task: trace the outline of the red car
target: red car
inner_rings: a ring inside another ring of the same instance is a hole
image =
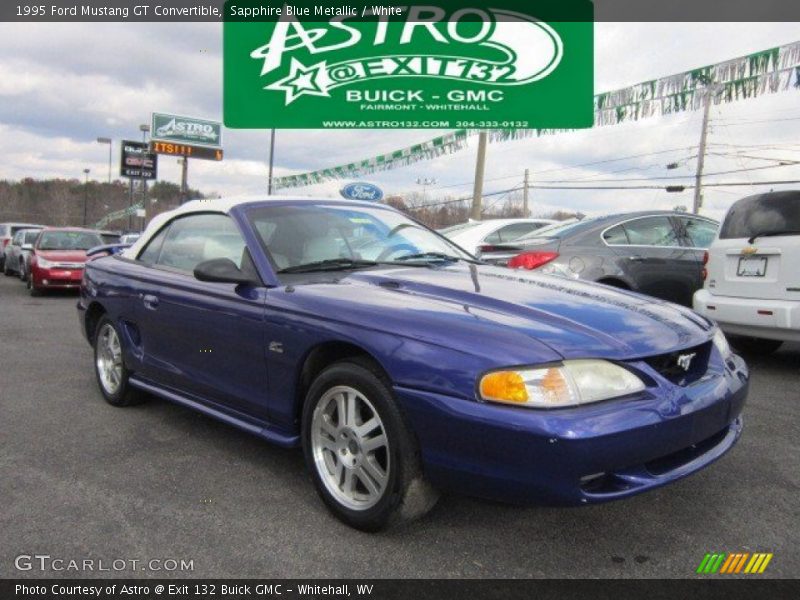
[[[31,294],[35,296],[46,290],[53,289],[78,289],[82,279],[84,267],[87,259],[87,250],[93,247],[103,245],[103,240],[96,231],[86,229],[66,228],[47,228],[43,230],[34,246],[30,261],[30,274],[27,284]]]

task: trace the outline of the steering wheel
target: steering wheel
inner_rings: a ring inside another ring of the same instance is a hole
[[[417,253],[417,248],[407,243],[402,243],[397,245],[388,247],[381,252],[378,256],[376,260],[379,261],[385,260],[385,259],[393,254],[402,250],[407,250],[411,253]]]

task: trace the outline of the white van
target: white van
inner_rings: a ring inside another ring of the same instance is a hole
[[[704,288],[695,293],[693,303],[695,311],[717,322],[723,331],[730,336],[730,343],[742,352],[769,353],[778,349],[784,341],[800,341],[800,190],[768,193],[746,197],[734,203],[729,210],[714,241],[706,253],[705,277]]]

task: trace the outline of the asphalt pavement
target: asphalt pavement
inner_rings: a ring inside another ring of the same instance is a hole
[[[747,357],[753,374],[742,439],[728,455],[707,469],[673,485],[623,501],[579,508],[524,508],[447,495],[424,520],[387,533],[366,534],[348,528],[330,516],[314,491],[300,452],[281,449],[187,409],[156,399],[132,408],[114,408],[103,401],[93,376],[91,351],[79,332],[73,293],[31,298],[18,279],[0,278],[0,577],[136,576],[374,578],[691,577],[706,552],[774,552],[764,577],[797,577],[800,564],[800,344],[787,345],[772,357]],[[47,555],[65,570],[16,570],[15,560],[19,556]],[[68,569],[70,560],[86,560],[126,566],[120,570],[84,572]],[[169,560],[192,561],[192,571],[164,571]],[[162,570],[141,569],[153,559]]]

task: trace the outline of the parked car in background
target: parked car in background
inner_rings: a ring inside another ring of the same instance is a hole
[[[33,228],[31,229],[21,229],[17,231],[9,244],[5,248],[4,253],[3,272],[7,277],[15,273],[24,281],[28,269],[29,259],[33,245],[42,228]]]
[[[140,238],[141,234],[139,233],[129,233],[127,234],[123,234],[120,239],[118,243],[125,244],[132,244]]]
[[[122,232],[118,231],[101,230],[97,232],[100,236],[104,244],[115,244],[119,243],[122,236]]]
[[[391,207],[364,201],[276,199],[193,201],[155,217],[140,240],[122,253],[88,262],[77,307],[82,330],[94,350],[93,368],[102,396],[113,406],[132,405],[151,393],[213,417],[283,447],[302,447],[316,489],[333,514],[354,527],[371,531],[424,513],[435,503],[439,487],[508,502],[583,505],[628,497],[669,483],[702,469],[726,453],[740,436],[749,376],[744,361],[730,352],[723,334],[709,321],[684,308],[596,284],[484,265],[439,235]]]
[[[498,245],[488,251],[481,251],[478,256],[489,263],[588,280],[635,291],[687,306],[691,306],[693,293],[703,285],[702,277],[704,252],[716,235],[719,223],[710,219],[684,213],[661,211],[649,211],[590,218],[549,228],[541,233],[534,232],[509,244]]]
[[[93,247],[103,245],[103,241],[97,231],[78,228],[45,228],[40,233],[32,249],[30,260],[30,268],[27,284],[30,293],[35,296],[46,290],[57,289],[78,289],[82,278],[84,266],[87,259],[86,251]]]
[[[556,223],[553,219],[538,219],[518,218],[516,219],[491,219],[483,221],[470,221],[439,230],[440,233],[461,247],[474,255],[481,249],[488,249],[493,245],[511,242],[542,227]]]
[[[3,268],[5,260],[4,252],[5,248],[10,242],[16,232],[21,229],[32,228],[40,228],[44,227],[43,225],[20,223],[0,223],[0,268]]]
[[[750,196],[739,200],[732,205],[723,221],[718,238],[713,242],[706,255],[706,276],[704,288],[694,295],[694,307],[696,311],[716,321],[723,330],[731,335],[731,343],[740,350],[758,353],[769,353],[778,349],[784,341],[800,341],[800,191],[783,191]]]

